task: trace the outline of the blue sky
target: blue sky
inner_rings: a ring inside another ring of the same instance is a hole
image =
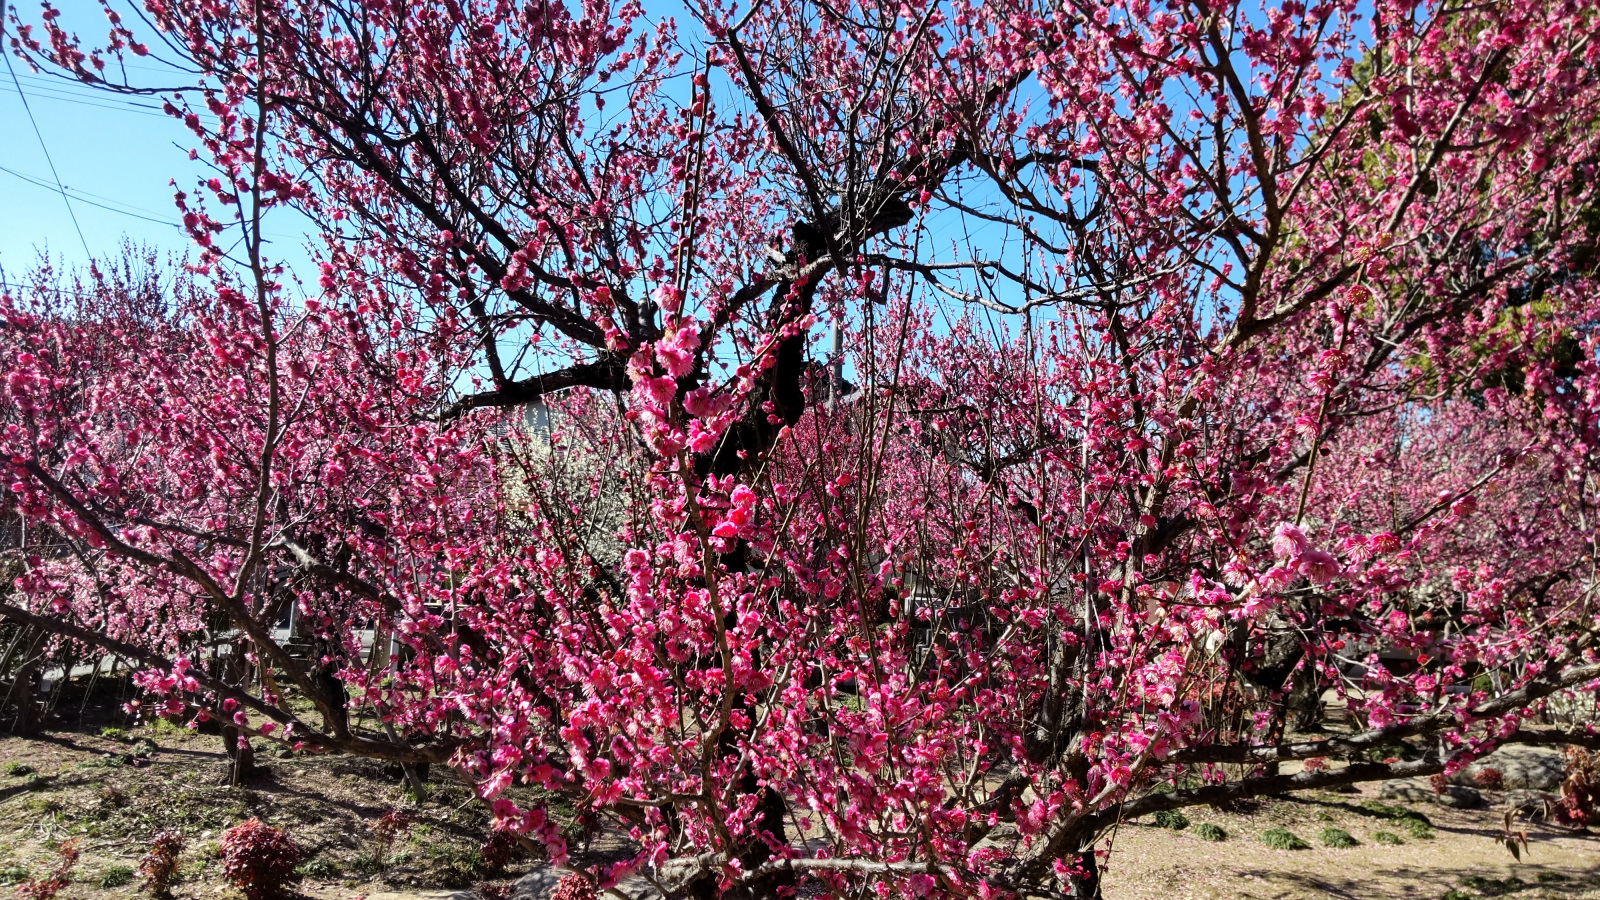
[[[158,98],[113,96],[30,68],[13,56],[10,69],[0,64],[0,265],[9,281],[33,265],[42,251],[69,268],[86,262],[85,243],[96,256],[114,255],[125,237],[166,252],[183,253],[189,245],[177,225],[171,180],[189,188],[205,170],[187,157],[194,139],[181,123],[161,112]],[[285,212],[266,229],[280,244],[278,256],[303,264],[305,231]],[[102,32],[104,20],[93,0],[62,1],[63,21],[85,33],[86,42]],[[158,67],[130,65],[131,75],[159,82],[164,79]],[[56,188],[57,175],[71,201],[65,201]],[[34,11],[23,8],[25,20]]]

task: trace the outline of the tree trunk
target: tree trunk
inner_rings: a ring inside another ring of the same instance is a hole
[[[1288,727],[1290,732],[1304,733],[1318,728],[1322,717],[1320,681],[1315,670],[1313,661],[1308,661],[1294,673],[1291,690],[1285,701],[1289,714]]]
[[[1092,843],[1085,849],[1080,851],[1075,864],[1064,881],[1065,896],[1077,900],[1102,900],[1101,879]]]
[[[244,736],[241,729],[230,723],[223,723],[220,730],[225,751],[229,760],[228,774],[226,783],[232,786],[240,786],[256,773],[253,754],[253,747]]]
[[[37,658],[29,658],[21,665],[14,682],[12,692],[17,711],[12,732],[21,737],[32,737],[38,734],[40,726],[39,710],[36,696],[38,677]]]

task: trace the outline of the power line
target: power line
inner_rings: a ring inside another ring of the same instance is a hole
[[[116,208],[87,198],[84,191],[59,187],[4,166],[0,164],[0,171],[43,189],[63,194],[63,196],[94,207],[161,225],[176,228],[180,227],[177,223],[143,214]],[[107,198],[103,198],[112,203],[120,202]]]
[[[0,47],[0,56],[4,56],[8,70],[34,131],[59,193],[60,193],[87,257],[92,255],[77,219],[70,198],[61,182],[60,178],[21,84],[17,77],[11,58],[11,54]]]

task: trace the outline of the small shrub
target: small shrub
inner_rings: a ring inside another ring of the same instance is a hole
[[[1304,761],[1303,766],[1304,770],[1308,772],[1315,772],[1327,770],[1329,766],[1328,760],[1324,757],[1312,757]]]
[[[1432,826],[1425,818],[1407,817],[1397,820],[1398,827],[1413,839],[1430,839],[1434,836]]]
[[[125,729],[114,727],[105,727],[100,730],[99,735],[101,738],[122,743],[130,742],[130,733]]]
[[[1319,834],[1319,840],[1323,845],[1332,848],[1343,849],[1359,846],[1359,842],[1346,830],[1335,827],[1330,827],[1322,830]]]
[[[1200,823],[1194,827],[1192,833],[1205,840],[1219,842],[1227,840],[1229,834],[1222,827],[1211,823]]]
[[[1579,747],[1569,747],[1565,780],[1560,787],[1560,797],[1555,809],[1557,821],[1576,828],[1583,828],[1600,818],[1600,753],[1591,753]]]
[[[1475,784],[1482,789],[1499,791],[1504,789],[1504,775],[1500,770],[1492,768],[1485,768],[1478,771],[1474,777]]]
[[[14,762],[10,762],[3,765],[3,770],[6,775],[14,777],[25,777],[33,774],[36,772],[35,768],[25,763]]]
[[[1377,831],[1372,836],[1372,840],[1376,843],[1386,845],[1395,846],[1402,845],[1404,842],[1399,836],[1391,832],[1385,831]]]
[[[565,876],[559,881],[553,894],[551,900],[596,900],[596,894],[593,883],[585,876],[577,873],[572,873]]]
[[[480,882],[474,886],[474,891],[485,900],[510,900],[515,884],[503,882]]]
[[[1536,877],[1536,881],[1540,883],[1558,883],[1568,881],[1567,876],[1554,872],[1540,872]]]
[[[385,861],[370,853],[363,853],[358,855],[350,862],[349,869],[352,874],[361,877],[370,877],[380,874],[386,870],[387,866]]]
[[[504,830],[492,830],[480,850],[480,854],[486,867],[491,871],[501,871],[517,856],[520,846],[515,833]]]
[[[431,877],[444,887],[455,889],[467,888],[482,878],[488,870],[478,848],[449,844],[438,844],[429,849],[428,869]]]
[[[1174,810],[1164,810],[1154,813],[1154,821],[1157,826],[1172,830],[1182,830],[1188,827],[1190,823],[1188,819],[1182,812]]]
[[[248,900],[276,900],[287,895],[287,886],[293,877],[299,860],[299,848],[281,831],[252,818],[226,831],[221,842],[224,878],[242,891]]]
[[[1527,886],[1525,882],[1515,876],[1511,876],[1503,880],[1489,878],[1481,876],[1468,876],[1461,879],[1461,884],[1465,887],[1478,891],[1484,895],[1493,897],[1515,892],[1520,890]]]
[[[392,809],[377,820],[370,828],[371,835],[374,846],[373,855],[380,864],[385,862],[396,839],[410,830],[413,820],[409,814],[400,809]]]
[[[1310,845],[1302,839],[1286,829],[1281,827],[1274,827],[1262,833],[1261,840],[1271,848],[1281,850],[1303,850],[1310,849]]]
[[[135,875],[133,868],[123,865],[116,865],[108,868],[102,872],[98,882],[100,888],[107,889],[125,886],[133,882]]]
[[[331,880],[337,878],[341,873],[338,865],[330,859],[318,857],[301,864],[296,870],[297,874],[303,877],[325,880]]]
[[[17,864],[0,865],[0,885],[6,885],[18,883],[27,880],[30,871],[24,866]]]
[[[1436,773],[1428,778],[1431,789],[1437,794],[1444,794],[1449,786],[1448,778],[1442,773]]]
[[[139,868],[143,889],[158,900],[163,900],[171,896],[170,887],[176,880],[180,857],[184,848],[184,839],[180,831],[170,830],[157,833],[152,840],[150,848],[141,861]]]
[[[1454,889],[1449,889],[1443,896],[1442,900],[1478,900],[1474,896],[1466,892]]]
[[[61,843],[56,849],[58,859],[55,867],[47,874],[41,877],[24,881],[16,888],[16,894],[25,900],[53,900],[59,892],[72,882],[72,869],[77,865],[80,853],[79,845],[77,839],[69,839]]]

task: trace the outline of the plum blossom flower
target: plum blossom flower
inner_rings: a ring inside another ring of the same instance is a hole
[[[1273,552],[1280,558],[1293,559],[1305,553],[1308,547],[1308,542],[1305,532],[1297,526],[1289,523],[1281,523],[1275,528],[1272,543]]]
[[[1316,584],[1327,584],[1340,573],[1340,566],[1336,558],[1330,553],[1320,550],[1307,550],[1299,557],[1298,571]]]

